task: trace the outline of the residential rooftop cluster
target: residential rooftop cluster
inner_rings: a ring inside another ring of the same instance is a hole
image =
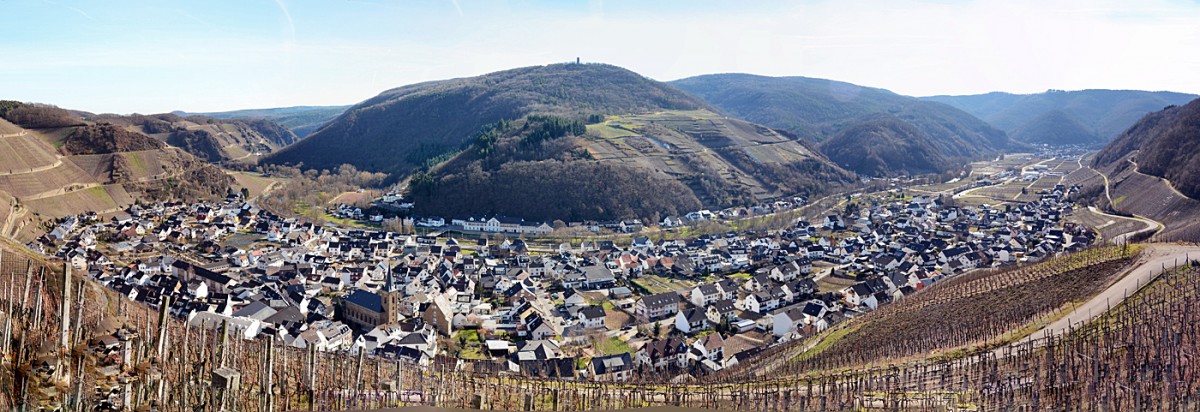
[[[644,235],[625,245],[603,240],[552,245],[494,235],[481,237],[400,235],[392,232],[322,226],[276,215],[234,195],[215,203],[163,203],[140,206],[109,216],[89,214],[64,218],[33,247],[62,258],[119,294],[151,306],[170,304],[169,313],[198,327],[216,327],[226,322],[245,340],[273,336],[288,345],[319,350],[358,352],[428,364],[440,358],[459,357],[461,367],[555,377],[624,380],[645,372],[701,375],[728,368],[773,345],[805,337],[912,294],[940,280],[975,269],[1036,261],[1092,244],[1094,233],[1065,219],[1074,206],[1065,199],[1072,190],[1059,186],[1036,201],[999,207],[948,205],[940,198],[886,194],[857,197],[853,204],[814,222],[800,220],[783,230],[706,235],[686,240],[656,240]]]

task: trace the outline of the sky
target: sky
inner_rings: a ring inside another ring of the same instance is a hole
[[[835,79],[917,96],[992,92],[1035,93],[1049,89],[1076,90],[1094,88],[1200,92],[1200,0],[1004,0],[1000,1],[900,0],[756,1],[661,0],[524,1],[512,0],[116,0],[112,1],[0,0],[0,99],[47,103],[97,113],[155,113],[179,110],[196,112],[306,105],[351,105],[391,88],[423,81],[480,75],[498,70],[576,60],[619,65],[654,79],[667,81],[702,74],[736,72]]]

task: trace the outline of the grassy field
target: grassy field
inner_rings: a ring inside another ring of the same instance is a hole
[[[695,286],[695,282],[679,279],[667,278],[655,275],[644,275],[639,278],[631,280],[632,282],[643,288],[652,294],[691,289]]]
[[[629,136],[638,136],[638,134],[631,131],[609,125],[606,123],[604,124],[593,124],[587,126],[587,131],[606,139],[610,139]]]
[[[451,345],[458,350],[457,357],[462,359],[475,360],[487,359],[483,351],[483,343],[480,338],[477,331],[473,330],[460,330],[453,336]]]
[[[270,186],[276,183],[284,183],[283,179],[267,177],[255,173],[245,172],[228,172],[228,174],[234,178],[239,187],[247,188],[252,198],[260,195],[266,191]]]
[[[632,353],[633,349],[626,341],[614,336],[594,341],[594,346],[602,355],[614,355],[624,353]]]
[[[824,277],[816,282],[820,293],[836,292],[853,285],[857,282],[853,279],[834,276],[830,275]]]

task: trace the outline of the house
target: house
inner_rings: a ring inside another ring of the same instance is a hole
[[[434,328],[437,332],[444,336],[450,336],[452,324],[453,314],[449,301],[442,295],[437,295],[428,305],[421,317]]]
[[[843,230],[846,228],[844,220],[838,215],[829,215],[825,217],[823,224],[824,227],[829,230]]]
[[[659,369],[674,367],[675,368],[682,368],[687,366],[687,355],[689,351],[687,344],[681,339],[673,337],[652,340],[638,350],[635,357],[637,364]]]
[[[776,337],[782,337],[796,330],[800,327],[804,325],[805,320],[805,316],[803,308],[798,306],[793,306],[776,311],[773,315],[773,320],[772,331]]]
[[[633,371],[634,367],[633,359],[629,353],[621,353],[621,354],[592,358],[589,370],[594,380],[601,381],[624,381],[629,379]]]
[[[680,296],[674,292],[666,292],[642,297],[635,305],[635,313],[640,319],[647,320],[658,320],[677,313],[680,300]]]
[[[675,319],[675,328],[686,334],[695,333],[709,328],[709,320],[704,309],[698,307],[694,307],[683,311],[677,312]]]
[[[737,308],[734,300],[728,299],[721,299],[707,306],[706,315],[708,317],[711,324],[720,324],[722,321],[731,322],[736,318],[736,314]]]
[[[695,341],[692,345],[692,347],[699,357],[697,360],[707,359],[719,363],[724,359],[724,348],[725,342],[721,335],[717,333],[711,333]]]
[[[613,287],[615,283],[615,278],[611,270],[604,266],[596,265],[582,267],[581,269],[584,275],[582,286],[585,289],[593,290],[600,289],[605,289]]]
[[[576,315],[582,327],[586,329],[594,329],[604,327],[604,320],[606,316],[605,310],[600,306],[587,306],[578,310]]]
[[[715,301],[723,299],[724,295],[716,284],[703,284],[697,286],[692,289],[689,295],[689,299],[691,303],[699,307],[706,307]]]
[[[548,234],[553,232],[553,227],[544,222],[527,222],[522,219],[497,216],[485,219],[481,218],[455,219],[450,223],[460,226],[467,231],[498,233],[533,234]]]

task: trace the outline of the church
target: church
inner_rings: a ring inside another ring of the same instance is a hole
[[[380,325],[400,321],[400,308],[402,296],[400,291],[395,286],[393,277],[390,268],[385,275],[382,285],[377,293],[359,289],[355,291],[345,298],[343,302],[343,321],[359,329],[371,329]]]

